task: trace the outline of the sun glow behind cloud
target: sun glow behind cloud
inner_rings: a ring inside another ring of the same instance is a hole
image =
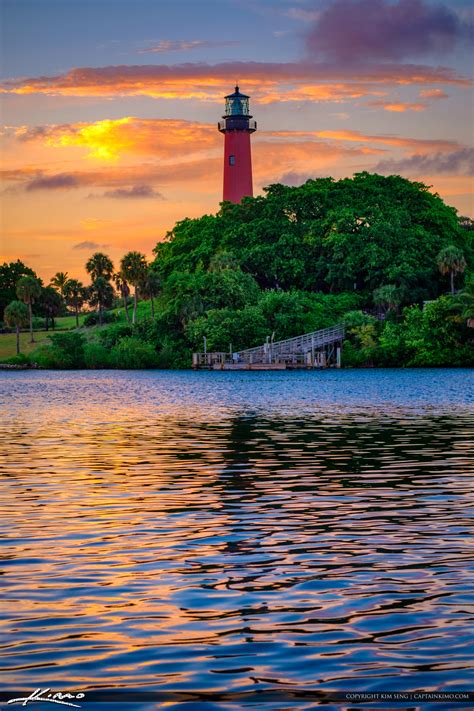
[[[421,0],[331,0],[322,7],[277,7],[278,25],[263,28],[270,45],[252,39],[252,33],[236,33],[240,40],[229,39],[219,17],[209,17],[210,35],[181,21],[173,33],[148,41],[146,32],[132,39],[123,25],[123,41],[101,39],[103,56],[78,52],[73,62],[36,63],[32,47],[33,60],[0,82],[11,125],[3,130],[4,233],[21,255],[44,253],[29,262],[41,271],[66,269],[81,276],[85,250],[73,248],[78,244],[105,244],[114,259],[131,246],[149,252],[178,219],[217,211],[222,192],[222,138],[214,124],[222,112],[222,100],[237,78],[243,91],[251,95],[252,110],[260,128],[252,138],[255,190],[282,179],[294,185],[309,177],[331,175],[337,178],[362,170],[398,172],[434,185],[464,212],[469,211],[468,194],[472,154],[458,130],[464,120],[460,107],[466,107],[470,81],[462,62],[449,63],[449,51],[465,42],[466,23],[456,11]],[[248,29],[261,8],[258,1],[236,11],[237,27]],[[137,63],[146,54],[158,63]],[[178,61],[165,64],[169,51]],[[104,6],[104,0],[96,0],[94,12]],[[44,116],[33,124],[39,107]],[[126,57],[124,47],[133,48]]]

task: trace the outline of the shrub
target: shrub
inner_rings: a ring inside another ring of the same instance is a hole
[[[94,326],[99,324],[99,316],[97,312],[93,312],[86,315],[82,324],[86,327]],[[118,318],[117,314],[111,311],[104,311],[102,315],[102,324],[117,322]]]
[[[103,345],[99,343],[89,343],[84,346],[84,358],[86,367],[91,369],[110,368],[111,366],[111,358],[108,349]]]
[[[3,361],[4,363],[12,365],[26,365],[30,363],[30,360],[28,356],[22,353],[19,354],[11,357]]]
[[[85,339],[82,334],[75,332],[66,332],[64,333],[57,333],[50,336],[53,348],[63,352],[65,357],[70,360],[70,368],[80,368],[84,367],[84,349]]]
[[[266,337],[269,333],[267,324],[258,306],[249,306],[242,310],[223,309],[213,309],[208,311],[206,316],[202,316],[189,323],[186,329],[186,335],[193,347],[200,351],[203,347],[203,337],[207,337],[207,350],[212,351],[228,351],[231,343],[234,349],[240,349],[264,343]]]
[[[37,316],[33,316],[32,322],[32,326],[34,330],[44,330],[46,327],[46,323],[45,319]]]
[[[111,355],[112,362],[117,368],[126,369],[142,369],[156,367],[157,361],[157,355],[153,346],[134,337],[124,337],[112,348]]]
[[[30,356],[30,360],[43,368],[60,369],[76,369],[83,368],[85,364],[84,359],[84,337],[80,334],[76,332],[68,332],[64,333],[57,333],[50,336],[51,345],[38,347]]]
[[[157,355],[156,367],[161,368],[171,368],[176,369],[189,368],[191,363],[192,355],[191,349],[186,346],[183,341],[176,338],[169,337],[165,337],[162,342],[161,349]]]
[[[68,369],[73,368],[71,359],[64,351],[59,348],[51,346],[41,346],[30,353],[30,360],[41,368],[48,369]]]
[[[133,332],[133,327],[130,325],[122,323],[114,324],[98,332],[99,342],[109,351],[123,338],[127,336],[131,336]]]

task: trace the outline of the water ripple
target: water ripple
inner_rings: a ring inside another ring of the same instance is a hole
[[[456,690],[472,688],[472,521],[473,517],[472,372],[433,370],[307,373],[15,373],[1,374],[6,416],[0,425],[2,496],[0,529],[3,593],[0,652],[1,688],[118,689],[236,693],[222,700],[167,701],[183,709],[314,708],[301,694],[306,690]],[[247,692],[281,693],[280,697],[240,697]],[[132,707],[145,711],[158,705],[144,699]],[[450,704],[423,704],[423,708],[449,709]],[[320,708],[351,708],[319,701]]]

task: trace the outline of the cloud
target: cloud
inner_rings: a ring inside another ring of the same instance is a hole
[[[150,185],[142,184],[140,185],[135,185],[129,188],[119,188],[110,191],[106,191],[103,196],[105,197],[119,199],[164,199],[162,195],[154,190]]]
[[[175,51],[187,51],[192,49],[211,48],[237,45],[240,43],[236,40],[224,41],[192,40],[160,40],[155,43],[151,43],[150,46],[138,50],[138,54],[155,53],[167,53]]]
[[[102,248],[107,248],[110,246],[106,244],[100,244],[96,242],[92,241],[83,241],[72,246],[72,250],[92,250]]]
[[[375,170],[381,173],[390,174],[407,173],[421,176],[428,175],[448,174],[463,175],[474,175],[474,148],[465,147],[459,150],[448,153],[439,153],[432,155],[422,155],[416,154],[408,158],[400,160],[385,160],[380,162],[375,166]]]
[[[26,191],[47,190],[69,189],[80,186],[78,179],[74,174],[68,173],[61,173],[53,175],[40,175],[34,178],[27,183],[26,187]]]
[[[301,21],[306,22],[313,21],[319,18],[321,14],[320,11],[314,10],[307,10],[303,8],[291,7],[284,14],[292,19]]]
[[[402,101],[394,102],[384,101],[378,100],[380,101],[372,101],[367,104],[374,107],[381,108],[386,111],[393,112],[401,113],[409,111],[419,112],[423,111],[427,108],[427,104],[423,103],[419,103],[401,102]]]
[[[420,97],[427,99],[442,99],[449,98],[447,94],[441,89],[437,88],[430,89],[424,89],[420,91]]]
[[[338,62],[319,62],[309,61],[282,63],[250,62],[227,62],[213,65],[194,63],[171,65],[129,65],[92,68],[88,67],[76,68],[59,75],[9,79],[0,83],[0,93],[23,94],[40,94],[60,96],[98,96],[102,97],[143,96],[164,99],[188,99],[203,101],[222,101],[222,97],[229,92],[229,77],[239,77],[241,85],[257,104],[293,100],[329,100],[359,96],[368,91],[369,85],[379,85],[385,89],[387,84],[399,85],[445,83],[467,86],[471,83],[449,68],[407,64],[365,62],[359,61],[343,66]],[[363,0],[369,2],[378,2],[382,0]]]
[[[266,132],[268,136],[279,138],[286,138],[291,137],[295,140],[301,139],[316,138],[339,142],[380,144],[403,149],[411,152],[415,150],[419,153],[450,152],[461,150],[462,146],[458,142],[444,139],[422,139],[389,135],[365,134],[355,130],[341,129],[337,130],[305,131],[278,131]]]
[[[303,184],[310,179],[314,179],[320,176],[315,176],[314,174],[304,173],[299,173],[291,171],[285,173],[279,178],[274,182],[281,183],[287,185],[291,187],[297,187]]]
[[[384,0],[337,0],[324,9],[306,37],[306,47],[311,56],[320,57],[341,63],[375,61],[398,61],[410,57],[425,55],[436,55],[452,50],[456,44],[467,36],[467,27],[451,9],[442,5],[433,5],[421,0],[400,0],[394,3]]]
[[[115,160],[124,154],[147,155],[168,159],[192,153],[198,153],[221,145],[222,139],[215,127],[207,124],[183,120],[163,119],[142,119],[134,117],[126,117],[112,120],[107,119],[90,123],[79,123],[33,127],[21,126],[15,130],[15,137],[24,142],[37,141],[52,147],[79,147],[86,148],[88,157],[108,161]]]

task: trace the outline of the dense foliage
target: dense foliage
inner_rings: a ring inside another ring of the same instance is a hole
[[[85,264],[92,283],[87,288],[59,271],[51,282],[78,319],[78,311],[86,302],[98,311],[85,317],[81,345],[53,340],[52,346],[40,348],[35,362],[48,367],[189,367],[191,351],[204,349],[230,351],[260,344],[269,336],[279,340],[345,321],[349,328],[342,361],[349,366],[399,366],[472,365],[473,311],[473,221],[462,218],[424,185],[395,176],[384,177],[365,173],[338,181],[328,178],[312,180],[297,188],[272,184],[262,197],[246,198],[238,205],[224,202],[218,214],[180,221],[155,249],[156,260],[150,265],[139,251],[125,254],[116,273],[109,256],[96,252]],[[134,313],[129,314],[132,288]]]

